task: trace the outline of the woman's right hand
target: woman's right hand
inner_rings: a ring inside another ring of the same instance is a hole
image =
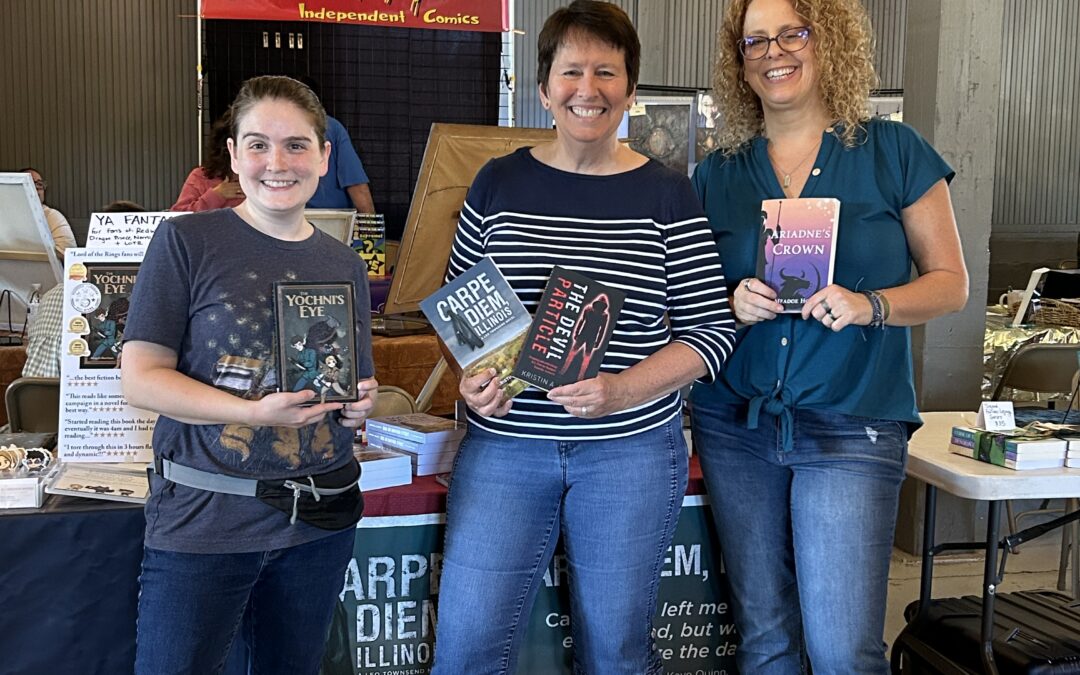
[[[739,323],[746,324],[752,324],[766,320],[775,319],[777,315],[783,312],[783,306],[776,301],[776,292],[765,283],[752,277],[741,281],[736,288],[732,296],[732,308]]]
[[[309,389],[298,392],[286,392],[272,393],[254,402],[250,422],[251,426],[272,426],[298,428],[318,422],[328,413],[343,409],[343,404],[339,402],[326,403],[309,406],[302,405],[314,399],[317,394]]]
[[[232,178],[227,178],[212,189],[225,200],[238,199],[243,199],[245,195],[240,185],[239,181]]]
[[[512,404],[512,399],[505,398],[497,376],[497,371],[493,368],[488,368],[470,377],[462,377],[459,386],[459,391],[468,406],[477,413],[486,417],[502,417],[508,413]]]

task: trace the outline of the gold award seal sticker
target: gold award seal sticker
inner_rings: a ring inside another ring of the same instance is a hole
[[[86,335],[90,333],[88,321],[81,315],[73,318],[69,323],[68,332],[80,335]]]
[[[82,263],[73,263],[69,269],[68,278],[77,281],[84,281],[88,274],[86,266]]]
[[[78,338],[73,340],[69,343],[68,352],[69,355],[78,356],[87,356],[89,353],[88,343],[82,338]]]

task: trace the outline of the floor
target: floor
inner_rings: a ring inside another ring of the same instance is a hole
[[[1056,589],[1061,539],[1059,530],[1024,545],[1018,554],[1010,554],[1000,592],[1039,589]],[[894,549],[890,568],[889,591],[884,641],[890,646],[905,624],[903,614],[905,607],[912,601],[918,599],[921,568],[921,558]],[[950,597],[966,595],[980,595],[983,575],[983,555],[979,553],[951,553],[941,555],[935,560],[933,591],[934,597]]]

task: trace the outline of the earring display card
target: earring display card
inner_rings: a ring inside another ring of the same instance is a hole
[[[96,464],[62,463],[45,488],[46,493],[139,503],[145,503],[149,490],[146,464],[116,465],[107,466]]]
[[[350,402],[358,400],[354,295],[353,283],[347,282],[324,283],[277,282],[274,286],[279,389],[286,392],[313,391],[318,395],[312,402]]]

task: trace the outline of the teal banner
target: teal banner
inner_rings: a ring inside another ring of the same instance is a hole
[[[433,663],[444,519],[441,514],[363,519],[357,530],[355,549],[335,614],[322,671],[326,675],[427,675]],[[675,537],[663,567],[653,634],[669,675],[734,675],[737,640],[723,581],[722,561],[712,525],[712,515],[703,497],[686,497]],[[560,547],[544,577],[521,650],[518,675],[549,675],[569,672],[572,646],[568,594],[568,569]]]

